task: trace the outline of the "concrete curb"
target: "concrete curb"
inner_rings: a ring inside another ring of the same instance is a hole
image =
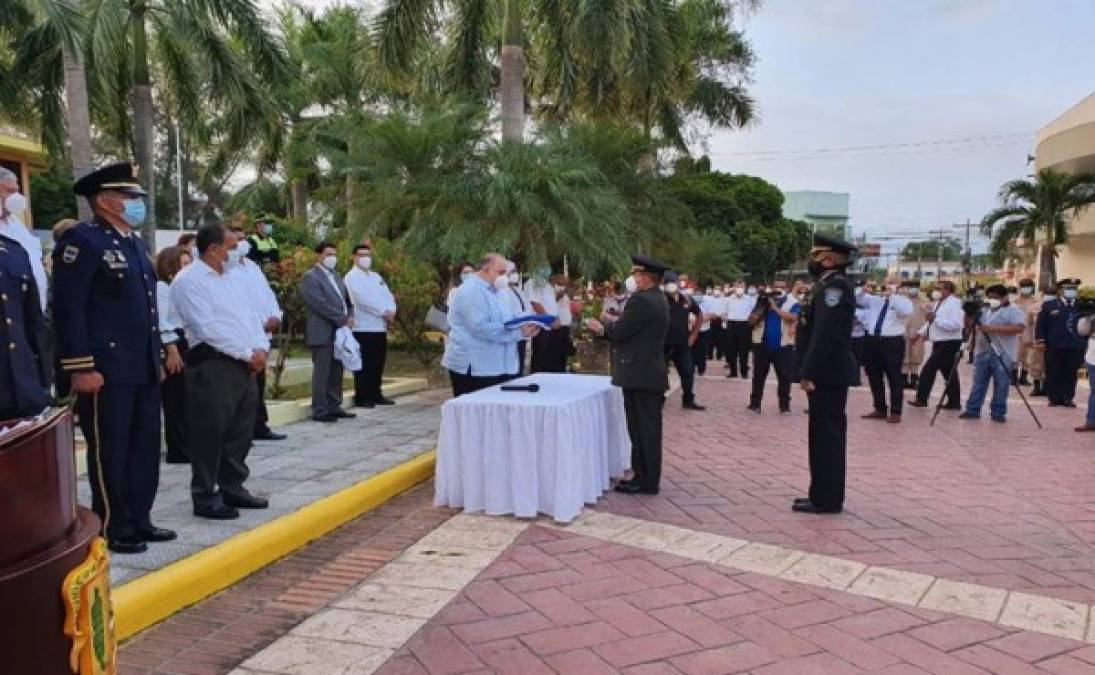
[[[284,516],[243,533],[114,589],[113,596],[116,635],[119,640],[128,638],[186,607],[202,600],[285,556],[338,527],[432,477],[436,462],[436,451],[431,451]]]

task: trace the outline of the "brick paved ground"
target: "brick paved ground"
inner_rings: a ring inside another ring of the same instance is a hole
[[[825,590],[534,526],[422,629],[377,672],[387,675],[486,672],[526,675],[558,673],[713,673],[750,672],[766,675],[836,674],[866,672],[896,674],[933,673],[1095,673],[1095,646],[974,621]]]

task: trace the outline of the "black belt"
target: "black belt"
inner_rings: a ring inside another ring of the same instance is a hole
[[[206,343],[201,343],[196,346],[188,350],[183,357],[185,364],[190,367],[194,367],[211,360],[225,361],[248,369],[251,365],[245,361],[229,356],[217,350]]]

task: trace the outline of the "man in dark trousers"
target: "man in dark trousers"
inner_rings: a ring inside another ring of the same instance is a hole
[[[668,266],[647,256],[632,256],[633,270],[626,283],[631,294],[621,315],[612,322],[589,319],[587,326],[593,331],[610,339],[613,344],[613,384],[623,389],[628,432],[632,443],[632,479],[617,484],[616,491],[632,494],[658,494],[662,460],[662,415],[668,383],[668,375],[664,357],[664,343],[669,324],[669,309],[665,294],[658,287]]]
[[[1035,349],[1044,350],[1046,375],[1045,388],[1049,406],[1077,407],[1074,401],[1077,386],[1078,372],[1084,362],[1086,341],[1075,334],[1070,326],[1074,324],[1076,316],[1076,302],[1081,279],[1061,279],[1057,285],[1057,297],[1045,299],[1038,316],[1035,334]]]
[[[846,409],[849,387],[855,379],[857,366],[851,351],[850,339],[855,305],[852,285],[843,273],[856,249],[845,241],[815,233],[808,269],[816,280],[809,303],[801,315],[796,348],[799,359],[800,386],[807,393],[809,405],[808,440],[811,481],[808,498],[795,499],[792,509],[798,513],[833,514],[842,512],[845,490],[847,423]]]
[[[669,327],[666,335],[665,346],[666,360],[675,366],[681,382],[683,407],[687,409],[701,411],[706,409],[696,403],[694,390],[695,370],[692,358],[692,347],[697,340],[703,317],[699,306],[689,296],[680,291],[678,275],[671,271],[664,276],[665,289],[669,310]]]
[[[44,349],[47,338],[47,331],[36,282],[28,253],[16,239],[0,235],[0,343],[8,346],[0,351],[0,421],[37,415],[46,408],[48,401],[48,362]]]
[[[56,245],[53,255],[53,319],[56,327],[57,349],[61,372],[77,397],[75,408],[87,446],[88,474],[92,495],[92,507],[102,521],[109,549],[117,553],[140,553],[148,549],[145,543],[175,540],[175,532],[153,526],[149,516],[158,487],[161,434],[160,390],[161,364],[156,295],[156,276],[147,246],[134,230],[144,222],[146,214],[145,194],[128,162],[103,167],[76,181],[73,192],[87,199],[95,218],[71,228]]]

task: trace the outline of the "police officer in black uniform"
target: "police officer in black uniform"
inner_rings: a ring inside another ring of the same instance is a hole
[[[1076,316],[1076,301],[1081,280],[1077,278],[1065,278],[1057,283],[1057,297],[1048,298],[1044,301],[1037,319],[1035,334],[1035,347],[1045,351],[1045,390],[1049,406],[1077,407],[1074,401],[1077,386],[1078,372],[1084,362],[1086,341],[1074,332]]]
[[[48,406],[48,366],[45,349],[47,330],[28,253],[16,240],[0,235],[0,421],[37,415]]]
[[[666,392],[669,387],[664,347],[669,321],[669,309],[665,294],[658,287],[668,266],[645,256],[632,256],[632,275],[628,280],[629,298],[621,315],[612,322],[589,320],[586,324],[591,330],[608,338],[613,344],[613,384],[623,389],[626,419],[632,447],[631,465],[634,475],[632,479],[618,484],[615,490],[631,494],[658,494],[662,460],[662,417]]]
[[[845,487],[847,427],[846,407],[849,387],[855,380],[857,367],[850,344],[855,305],[852,286],[844,272],[856,250],[849,242],[815,233],[808,269],[816,279],[807,305],[801,315],[796,340],[796,351],[799,361],[800,385],[808,395],[809,407],[808,445],[811,480],[808,497],[795,500],[792,507],[795,512],[823,514],[840,513],[843,507]]]
[[[675,366],[681,383],[683,408],[702,412],[705,408],[696,403],[694,390],[695,370],[692,354],[692,346],[697,339],[703,319],[701,310],[696,302],[690,297],[681,292],[678,275],[671,270],[664,277],[665,290],[669,311],[669,325],[665,342],[665,350],[666,360]],[[690,326],[690,320],[694,316],[694,323]]]
[[[156,301],[156,277],[148,248],[134,231],[144,220],[146,212],[145,196],[128,162],[106,166],[78,180],[73,191],[87,199],[95,216],[91,222],[82,222],[67,232],[55,247],[53,312],[61,372],[78,398],[75,407],[88,450],[88,474],[92,491],[92,508],[100,517],[109,548],[116,553],[138,553],[147,550],[146,542],[170,541],[176,533],[152,525],[150,513],[158,486],[160,445],[160,398],[161,360]]]

